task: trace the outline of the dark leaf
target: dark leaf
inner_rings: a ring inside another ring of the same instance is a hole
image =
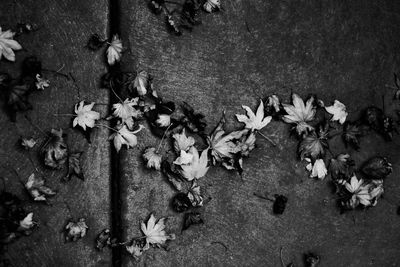
[[[29,77],[35,78],[37,74],[42,74],[42,63],[38,59],[36,56],[30,56],[25,58],[22,64],[22,77],[31,76]]]
[[[64,135],[62,130],[58,130],[52,129],[51,131],[51,135],[41,150],[41,152],[44,158],[44,162],[45,166],[56,169],[60,169],[65,163],[67,159],[68,155],[68,150],[67,145],[64,139]]]
[[[313,131],[308,133],[299,144],[298,152],[300,157],[302,160],[307,157],[309,157],[315,160],[319,157],[323,157],[325,155],[325,151],[329,146],[327,138],[328,134],[328,129],[324,127],[319,129],[317,132]]]
[[[98,34],[92,34],[89,39],[86,46],[89,50],[96,51],[100,49],[105,43],[106,41],[101,38]]]
[[[70,220],[67,224],[64,229],[65,233],[65,240],[66,242],[73,241],[73,242],[78,240],[78,239],[82,238],[86,235],[88,227],[86,223],[84,218],[81,218],[77,221]]]
[[[101,251],[102,250],[107,246],[109,246],[111,243],[111,233],[109,229],[103,229],[98,235],[96,239],[96,249]]]
[[[182,226],[182,231],[187,230],[190,226],[195,225],[203,224],[204,222],[200,213],[198,212],[187,212],[189,213],[185,213],[183,227]]]
[[[72,177],[74,175],[79,178],[79,179],[84,180],[83,172],[82,171],[80,161],[81,156],[83,152],[76,152],[78,153],[73,153],[68,156],[68,172],[65,178],[66,181],[69,181]]]
[[[20,34],[25,33],[30,33],[30,32],[38,30],[38,25],[30,23],[17,23],[17,26],[16,33]]]
[[[164,0],[150,0],[148,6],[153,13],[157,15],[161,14],[163,10],[163,6],[165,2]]]
[[[287,197],[286,197],[282,195],[275,195],[275,200],[273,204],[273,213],[276,214],[283,214],[284,210],[285,210],[286,206],[288,200]]]
[[[320,257],[318,255],[311,253],[309,253],[304,255],[305,266],[308,267],[315,267],[319,264],[320,260]]]
[[[352,160],[349,154],[340,154],[336,157],[331,159],[330,162],[329,169],[333,179],[336,179],[343,178],[342,176],[344,176],[344,178],[349,178],[352,174],[354,165],[355,165],[354,160]]]
[[[8,88],[12,80],[12,77],[7,73],[0,73],[0,90],[2,90],[4,88]]]
[[[175,211],[180,213],[185,211],[192,207],[192,204],[190,200],[186,194],[181,192],[175,195],[172,200],[171,205],[174,211]]]
[[[189,24],[193,25],[197,25],[201,24],[201,21],[199,16],[200,6],[201,8],[200,2],[199,4],[197,0],[186,0],[183,5],[182,12],[181,17],[182,15],[182,20],[183,20]]]
[[[12,121],[16,121],[16,113],[20,111],[24,111],[32,109],[32,105],[29,103],[28,98],[30,91],[30,85],[23,83],[25,84],[18,84],[10,87],[8,92],[7,99],[7,110],[10,116]]]
[[[185,116],[182,120],[182,122],[187,128],[193,132],[198,133],[203,133],[207,125],[207,124],[204,118],[204,115],[200,113],[195,113],[193,108],[188,104],[188,103],[184,102],[181,106],[183,112]]]
[[[362,134],[358,126],[357,125],[350,122],[346,122],[343,126],[343,130],[342,139],[346,146],[351,145],[354,149],[358,150],[360,148],[360,144],[359,139],[360,138]]]
[[[388,162],[386,158],[384,157],[377,156],[368,160],[362,165],[361,170],[369,179],[383,179],[387,177],[388,175],[392,173],[392,164]]]
[[[173,164],[171,165],[167,160],[163,161],[161,165],[161,169],[162,173],[166,176],[167,179],[170,183],[177,191],[181,191],[183,190],[184,182],[178,170],[175,170],[175,165]]]

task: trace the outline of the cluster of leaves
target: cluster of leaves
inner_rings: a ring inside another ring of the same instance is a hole
[[[149,7],[152,12],[157,15],[164,14],[166,23],[168,30],[178,36],[182,35],[182,30],[184,29],[192,31],[193,27],[202,24],[200,16],[201,10],[209,13],[216,12],[222,10],[220,0],[185,0],[183,4],[176,2],[164,0],[150,0],[148,4]]]
[[[16,196],[10,193],[6,192],[2,192],[0,195],[0,255],[2,254],[4,249],[5,245],[22,236],[31,234],[33,229],[36,224],[33,220],[33,212],[26,212],[24,208],[20,199]]]

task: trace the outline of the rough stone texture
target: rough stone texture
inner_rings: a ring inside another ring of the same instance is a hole
[[[210,130],[216,125],[223,110],[227,112],[228,128],[238,127],[233,115],[242,112],[241,105],[248,105],[255,108],[260,98],[275,93],[288,103],[291,90],[304,97],[313,92],[327,103],[337,98],[347,105],[353,119],[358,117],[360,109],[373,104],[381,107],[381,95],[386,94],[387,112],[392,112],[399,104],[391,104],[392,90],[385,88],[385,84],[391,84],[393,72],[399,69],[398,42],[400,35],[398,28],[400,5],[394,1],[247,1],[241,0],[223,1],[224,11],[217,14],[203,14],[203,25],[180,37],[167,33],[164,18],[150,14],[145,1],[133,1],[121,0],[122,37],[127,49],[124,55],[122,65],[125,70],[146,70],[154,75],[155,88],[163,98],[177,102],[187,101],[197,110],[206,115]],[[141,153],[146,146],[156,146],[160,140],[153,137],[148,129],[138,134],[139,146],[123,153],[123,180],[125,184],[124,225],[126,238],[140,236],[140,222],[153,212],[159,217],[169,216],[169,229],[177,234],[177,239],[170,243],[169,250],[149,250],[137,264],[126,255],[125,266],[156,266],[279,266],[279,247],[284,246],[286,262],[293,261],[300,267],[303,253],[313,251],[322,257],[321,266],[396,266],[400,264],[400,249],[397,245],[400,227],[396,210],[398,204],[400,139],[397,135],[392,143],[387,143],[374,133],[362,139],[362,148],[360,152],[344,148],[338,138],[330,144],[333,154],[348,151],[359,163],[376,154],[387,155],[396,170],[385,182],[386,194],[376,207],[366,211],[356,211],[340,215],[335,206],[335,197],[327,180],[319,181],[309,179],[302,163],[296,159],[296,139],[289,135],[289,126],[279,122],[273,122],[262,131],[280,144],[275,148],[260,137],[257,141],[257,148],[245,162],[243,181],[237,174],[213,167],[200,182],[213,199],[204,207],[205,225],[180,233],[182,215],[174,213],[168,204],[174,192],[159,173],[144,169]],[[272,203],[253,197],[254,192],[286,195],[289,199],[287,210],[280,216],[272,215]],[[223,242],[228,248],[222,246],[213,242]]]
[[[34,110],[18,115],[16,123],[12,123],[2,110],[0,117],[0,138],[1,176],[5,178],[7,189],[22,198],[28,211],[34,211],[34,219],[40,225],[31,235],[20,239],[10,245],[5,256],[10,260],[13,266],[110,266],[111,256],[109,251],[97,252],[94,248],[94,239],[103,228],[110,227],[109,218],[110,211],[109,178],[110,153],[107,129],[94,130],[91,137],[92,143],[88,144],[82,134],[70,129],[72,118],[67,116],[53,116],[59,113],[72,113],[74,104],[81,100],[93,101],[100,104],[94,107],[104,115],[108,114],[108,92],[99,88],[99,78],[106,70],[103,60],[103,52],[90,52],[84,47],[90,35],[96,32],[105,37],[107,36],[108,2],[104,0],[98,1],[20,1],[2,0],[0,6],[1,27],[5,30],[15,27],[18,22],[36,23],[40,28],[38,31],[16,37],[25,50],[16,53],[17,60],[14,64],[1,59],[0,71],[10,73],[16,78],[22,61],[27,55],[36,55],[43,63],[44,68],[72,74],[76,80],[79,90],[74,85],[72,81],[44,71],[44,76],[51,80],[51,86],[42,91],[32,93],[30,99]],[[69,183],[62,183],[60,179],[66,174],[67,170],[50,170],[44,168],[38,158],[39,146],[45,142],[46,136],[42,131],[48,132],[53,128],[63,128],[68,135],[67,140],[71,151],[83,151],[82,164],[86,180],[84,182],[74,177]],[[58,194],[50,200],[51,206],[40,203],[33,203],[20,182],[25,182],[32,171],[45,178],[49,186],[57,190]],[[82,217],[86,218],[89,229],[87,236],[75,243],[65,243],[62,230],[69,218],[77,219]],[[30,155],[39,171],[35,170],[29,159],[29,153],[18,148],[18,141],[21,136],[26,138],[31,136],[40,141]],[[11,166],[18,172],[19,178],[10,170]],[[30,118],[32,125],[24,116]]]

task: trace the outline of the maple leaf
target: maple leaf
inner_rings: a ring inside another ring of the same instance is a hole
[[[38,143],[32,138],[21,138],[21,143],[22,147],[23,147],[27,150],[31,149]]]
[[[23,48],[22,47],[17,41],[13,40],[13,38],[15,34],[10,30],[4,31],[3,32],[1,26],[0,29],[0,60],[2,56],[8,60],[11,61],[15,61],[15,55],[13,50],[20,50]]]
[[[154,147],[148,147],[150,148],[146,148],[142,156],[143,156],[143,158],[146,162],[146,167],[150,169],[150,168],[154,168],[156,170],[160,170],[161,166],[162,156],[158,153]]]
[[[78,115],[74,118],[73,123],[73,127],[76,127],[78,124],[85,132],[86,128],[86,127],[93,128],[95,125],[95,120],[101,119],[100,118],[100,113],[91,110],[95,104],[93,101],[91,104],[85,105],[85,101],[81,101],[78,107],[78,104],[75,105],[75,113]]]
[[[314,102],[314,97],[310,97],[307,101],[305,105],[303,100],[296,94],[292,94],[292,101],[293,105],[287,104],[283,104],[284,109],[288,115],[284,115],[283,118],[284,122],[289,123],[293,123],[297,124],[296,129],[298,134],[301,134],[307,130],[313,129],[314,128],[307,123],[313,120],[316,112],[316,110],[313,104]]]
[[[165,231],[165,222],[166,218],[162,218],[157,221],[155,217],[152,213],[146,224],[143,221],[141,224],[141,229],[143,233],[146,237],[146,244],[143,250],[147,250],[148,249],[150,244],[156,246],[160,246],[165,244],[167,240],[174,240],[176,235],[172,234],[168,235]]]
[[[247,114],[247,115],[236,114],[237,120],[240,122],[244,123],[246,129],[255,130],[260,130],[270,123],[270,122],[272,118],[271,116],[268,116],[264,118],[264,105],[262,101],[260,99],[260,104],[255,114],[248,106],[242,105],[242,108],[246,110]]]
[[[298,150],[299,155],[302,160],[306,157],[310,157],[313,159],[315,159],[325,154],[325,149],[329,147],[328,146],[327,138],[325,134],[319,135],[313,131],[304,137],[302,141],[300,142]]]
[[[152,89],[151,78],[150,74],[143,70],[138,73],[133,83],[133,86],[139,96],[143,96],[146,95],[149,89]]]
[[[35,174],[31,174],[28,179],[28,180],[25,185],[25,187],[32,197],[33,197],[34,201],[47,201],[46,197],[49,196],[53,196],[57,193],[43,184],[46,182],[41,178],[36,178]]]
[[[180,155],[173,163],[177,165],[182,165],[189,164],[191,163],[193,159],[193,155],[190,153],[186,152],[183,150],[182,149]]]
[[[69,181],[73,175],[74,175],[79,178],[79,179],[84,180],[84,177],[80,162],[80,157],[81,159],[82,152],[76,152],[78,153],[73,153],[69,155],[68,160],[68,172],[65,178],[66,181]]]
[[[180,151],[187,151],[195,144],[195,140],[194,138],[190,136],[188,137],[185,132],[185,128],[183,128],[181,133],[176,133],[172,136],[174,140],[173,145],[176,153],[180,153]]]
[[[221,162],[226,158],[230,158],[230,159],[234,157],[236,153],[241,152],[242,148],[238,142],[239,139],[246,134],[247,134],[248,130],[246,129],[238,131],[234,131],[228,134],[225,134],[225,130],[223,129],[225,122],[225,112],[211,135],[207,137],[207,142],[209,146],[211,151],[212,161],[214,165]]]
[[[113,139],[114,145],[117,152],[119,152],[123,144],[127,146],[127,148],[136,146],[137,144],[137,137],[135,134],[141,131],[144,127],[141,125],[139,125],[139,129],[134,131],[130,131],[125,124],[115,133],[113,134],[109,137],[109,140]]]
[[[328,107],[325,107],[325,110],[329,113],[333,115],[331,119],[333,121],[339,121],[340,125],[344,123],[346,119],[348,114],[346,111],[346,107],[344,104],[337,100],[335,100],[333,105]]]
[[[187,194],[188,197],[191,202],[192,206],[195,207],[199,206],[203,206],[203,197],[201,194],[200,186],[195,182],[193,182],[193,183]]]
[[[189,164],[180,166],[181,170],[180,171],[183,177],[190,181],[194,179],[198,179],[204,176],[207,172],[209,168],[208,166],[207,168],[208,162],[208,154],[209,148],[205,149],[201,154],[199,157],[199,153],[196,147],[192,146],[189,150],[189,151],[193,156],[192,162]]]
[[[351,177],[350,182],[345,182],[344,185],[347,191],[353,194],[350,201],[350,205],[353,209],[354,208],[360,204],[364,205],[365,206],[370,206],[372,197],[369,193],[369,187],[371,187],[367,184],[364,184],[364,180],[362,179],[358,179],[355,175]]]
[[[336,157],[331,159],[329,167],[331,174],[334,179],[336,179],[342,175],[345,177],[349,177],[352,173],[352,168],[350,167],[354,166],[354,162],[351,158],[349,154],[340,154]]]
[[[119,103],[113,104],[113,116],[121,119],[123,123],[132,117],[134,118],[138,118],[141,114],[141,112],[135,108],[133,107],[138,105],[138,98],[134,98],[130,100],[128,98],[126,99],[125,99],[123,103]]]
[[[121,58],[121,55],[123,48],[121,39],[119,39],[118,35],[114,35],[110,44],[106,52],[107,54],[107,60],[109,65],[113,65],[116,63],[114,62],[119,62]]]
[[[45,165],[52,168],[59,169],[63,166],[67,159],[68,153],[68,149],[64,139],[63,131],[61,129],[59,130],[51,129],[51,135],[41,150],[44,157],[44,161]]]
[[[349,145],[351,145],[354,149],[358,150],[360,148],[360,144],[359,139],[360,138],[362,134],[358,126],[355,124],[348,122],[347,122],[343,125],[343,129],[342,138],[344,143],[346,147]]]

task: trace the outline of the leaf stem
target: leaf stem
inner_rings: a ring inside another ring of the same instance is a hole
[[[103,124],[95,124],[96,127],[102,127],[106,128],[115,132],[119,132],[117,130],[113,128]]]
[[[42,69],[42,71],[48,72],[59,75],[64,77],[68,80],[70,80],[70,78],[67,74],[57,71],[49,69]],[[63,68],[62,66],[61,70]]]
[[[122,105],[123,101],[122,100],[118,95],[113,88],[112,84],[113,83],[109,82],[110,86],[110,89],[117,98],[121,103]]]
[[[278,145],[271,139],[262,133],[263,132],[257,131],[257,133],[263,137],[268,141],[275,147]]]

